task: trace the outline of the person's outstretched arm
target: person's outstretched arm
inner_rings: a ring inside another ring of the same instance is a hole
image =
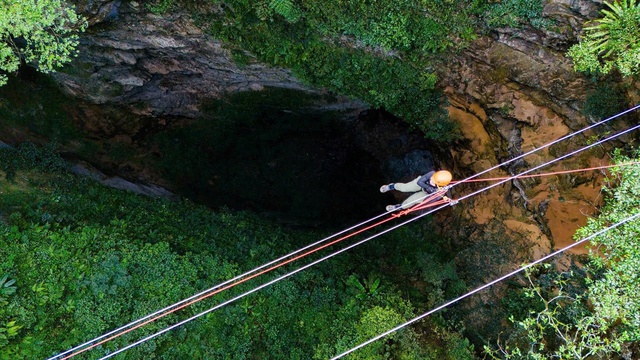
[[[417,184],[428,193],[431,193],[437,190],[437,187],[434,186],[430,184],[431,177],[435,174],[435,171],[430,171],[424,175],[418,180]]]

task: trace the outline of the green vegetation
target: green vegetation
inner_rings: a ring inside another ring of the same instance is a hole
[[[613,68],[617,69],[625,76],[637,74],[640,69],[640,4],[635,0],[623,0],[611,3],[604,1],[609,10],[602,10],[603,18],[596,20],[594,25],[583,28],[585,33],[580,43],[570,48],[567,55],[573,59],[575,70],[584,72],[608,74]]]
[[[211,16],[204,16],[201,8],[196,7],[200,24],[210,29],[211,34],[224,40],[232,46],[251,52],[262,62],[291,68],[297,76],[315,86],[325,87],[337,93],[364,100],[375,108],[382,108],[402,118],[414,127],[423,131],[428,138],[447,143],[458,137],[455,124],[448,119],[443,96],[435,87],[437,78],[433,70],[433,62],[435,58],[464,47],[485,26],[519,26],[528,21],[543,26],[541,0],[519,0],[495,3],[479,0],[457,2],[446,0],[401,1],[381,0],[369,1],[263,0],[259,1],[229,0],[216,2]],[[191,7],[190,1],[162,0],[151,5],[152,11],[161,12],[180,6]]]
[[[453,41],[449,37],[447,27],[423,16],[420,8],[413,6],[413,2],[380,1],[369,4],[355,1],[344,3],[309,1],[294,5],[290,2],[253,2],[233,1],[227,4],[224,17],[214,17],[206,21],[211,25],[211,33],[256,54],[263,62],[291,68],[297,76],[316,86],[326,87],[336,92],[366,101],[374,108],[382,107],[407,121],[414,126],[425,131],[427,137],[447,141],[455,137],[454,127],[442,107],[442,97],[434,88],[436,77],[427,67],[426,54],[449,48]],[[399,50],[407,53],[401,58],[385,53],[392,50]]]
[[[592,118],[598,120],[607,118],[628,108],[628,103],[624,89],[619,85],[613,84],[610,82],[605,80],[597,83],[596,87],[592,92],[588,93],[584,108],[584,113]]]
[[[551,23],[542,17],[542,11],[544,6],[542,2],[537,0],[504,0],[496,2],[490,6],[484,17],[486,24],[490,27],[518,27],[524,24],[529,24],[534,27],[539,28],[545,28]]]
[[[517,359],[542,359],[553,358],[570,359],[613,358],[637,343],[640,336],[640,296],[637,290],[639,286],[640,252],[636,243],[640,235],[640,224],[637,220],[605,233],[591,240],[592,249],[584,267],[573,266],[566,271],[559,272],[548,265],[537,269],[526,276],[531,286],[523,289],[515,297],[521,304],[512,308],[513,314],[511,319],[516,327],[499,349],[486,349],[494,358]],[[584,238],[637,213],[640,206],[640,166],[634,165],[611,170],[610,186],[607,190],[609,197],[599,216],[589,220],[586,226],[577,231],[575,240]],[[618,163],[632,161],[617,152],[616,159]]]
[[[35,64],[38,70],[45,72],[50,72],[70,61],[74,54],[78,43],[77,31],[83,31],[86,25],[85,21],[81,18],[61,0],[0,0],[0,86],[7,83],[7,73],[12,73],[18,70],[21,63]]]
[[[43,358],[80,343],[202,290],[322,237],[318,232],[297,231],[274,225],[248,213],[214,212],[185,201],[155,200],[106,188],[67,173],[65,163],[49,150],[26,144],[16,149],[0,149],[1,180],[0,189],[0,359],[22,359]],[[435,252],[439,240],[431,239],[432,230],[408,227],[372,246],[365,246],[278,283],[168,334],[128,351],[129,358],[250,358],[323,359],[368,339],[376,331],[390,328],[415,315],[414,305],[424,301],[425,294],[434,293],[450,296],[461,288],[453,272],[441,277],[427,266],[451,261]],[[439,319],[430,325],[428,334],[408,329],[368,348],[353,358],[473,359],[470,344],[449,324]],[[197,313],[256,285],[250,282],[192,306],[92,351],[88,358],[96,358],[161,328]],[[419,259],[430,277],[430,284],[414,294],[405,279],[419,275]]]

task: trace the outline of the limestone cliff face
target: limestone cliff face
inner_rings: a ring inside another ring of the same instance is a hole
[[[81,38],[78,58],[64,70],[53,75],[65,93],[80,101],[74,117],[90,133],[105,138],[125,135],[133,138],[142,132],[161,129],[170,122],[196,118],[203,103],[228,93],[259,90],[266,86],[314,92],[292,76],[288,69],[276,68],[253,62],[240,67],[234,62],[230,51],[196,27],[191,19],[179,14],[171,16],[156,16],[146,11],[144,3],[113,1],[76,0],[76,8],[86,16],[92,26]],[[345,100],[341,103],[342,108],[358,108],[363,105]]]
[[[65,110],[75,124],[86,133],[92,142],[93,154],[89,162],[107,174],[122,176],[129,180],[172,187],[157,170],[148,165],[150,157],[161,157],[162,150],[148,143],[154,135],[189,124],[202,117],[203,110],[216,101],[243,92],[260,94],[260,90],[267,88],[291,89],[307,95],[311,94],[316,100],[304,104],[304,112],[311,114],[338,111],[350,116],[366,109],[366,104],[343,97],[326,99],[324,90],[306,86],[292,75],[289,70],[258,63],[251,54],[244,53],[242,65],[238,64],[228,46],[208,35],[195,25],[192,18],[182,13],[159,16],[149,12],[144,2],[112,0],[73,0],[77,11],[88,19],[89,28],[80,38],[78,57],[68,66],[52,75],[59,88],[70,98]],[[128,159],[115,159],[110,152],[119,149],[139,155]],[[82,151],[80,144],[65,144],[65,152],[72,154]],[[27,135],[13,138],[36,140]]]

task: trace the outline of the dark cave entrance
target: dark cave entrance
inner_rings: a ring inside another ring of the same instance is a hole
[[[385,182],[379,160],[358,145],[353,121],[345,120],[344,115],[333,111],[310,111],[310,96],[297,91],[282,89],[271,89],[267,91],[237,94],[224,101],[216,101],[206,107],[203,118],[189,125],[177,127],[156,135],[153,141],[161,151],[159,163],[165,175],[179,190],[182,195],[215,209],[226,207],[235,210],[250,210],[286,224],[305,226],[339,226],[380,214],[390,199],[378,193],[378,187]]]

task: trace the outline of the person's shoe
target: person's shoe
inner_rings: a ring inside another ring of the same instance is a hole
[[[389,185],[384,185],[380,187],[380,191],[381,193],[385,193],[386,192],[394,189],[393,184],[387,184]]]
[[[399,205],[389,205],[386,207],[386,211],[389,212],[395,211],[400,209],[403,206]]]

